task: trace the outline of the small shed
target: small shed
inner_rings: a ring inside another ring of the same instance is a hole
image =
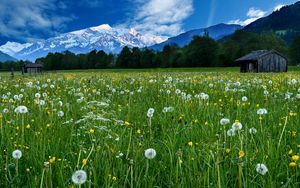
[[[244,73],[247,72],[259,73],[260,72],[287,72],[288,68],[288,62],[287,58],[275,50],[260,50],[258,51],[254,51],[236,60],[236,62],[240,64],[240,72]]]
[[[24,64],[22,67],[22,73],[30,73],[28,74],[37,73],[41,73],[43,69],[43,65],[35,63],[26,63],[28,64]]]

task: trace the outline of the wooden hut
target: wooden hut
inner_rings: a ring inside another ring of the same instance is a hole
[[[22,68],[22,73],[30,73],[28,74],[37,73],[41,73],[43,69],[43,65],[34,63],[27,63],[29,64],[24,64]]]
[[[278,52],[274,50],[269,50],[271,51],[265,50],[260,50],[258,51],[254,51],[236,60],[236,62],[240,64],[240,72],[244,73],[247,72],[259,73],[260,72],[287,72],[288,68],[288,59]]]

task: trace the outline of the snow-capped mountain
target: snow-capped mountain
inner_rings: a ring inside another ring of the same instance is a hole
[[[8,42],[4,45],[0,46],[0,50],[16,58],[21,59],[34,61],[36,59],[40,57],[46,56],[50,52],[62,52],[67,50],[71,51],[75,53],[86,53],[95,49],[98,50],[103,50],[108,53],[117,53],[121,51],[124,46],[133,47],[138,47],[142,48],[148,46],[160,43],[164,41],[161,37],[149,34],[142,34],[138,32],[133,28],[128,29],[120,28],[113,28],[107,24],[106,24],[95,27],[84,29],[67,33],[61,34],[57,36],[43,41],[39,41],[34,43],[21,44],[13,42]]]

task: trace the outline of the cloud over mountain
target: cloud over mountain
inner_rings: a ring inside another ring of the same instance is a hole
[[[153,34],[159,35],[172,36],[176,35],[183,31],[182,27],[183,21],[187,18],[192,14],[194,9],[192,0],[136,0],[132,0],[136,7],[136,11],[130,17],[127,22],[138,30],[142,32],[149,31]]]
[[[242,20],[238,19],[229,21],[228,23],[231,24],[236,24],[240,25],[245,26],[259,19],[260,18],[264,17],[267,13],[267,12],[257,8],[253,7],[252,7],[248,10],[247,15],[248,18],[246,20]]]
[[[58,13],[66,7],[62,1],[50,0],[0,0],[0,35],[6,37],[10,37],[15,38],[20,40],[29,41],[38,38],[35,33],[35,31],[42,33],[55,35],[61,28],[65,27],[65,23],[70,21],[73,19],[72,16],[66,16]]]

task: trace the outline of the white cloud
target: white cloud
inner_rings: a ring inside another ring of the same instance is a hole
[[[14,38],[27,41],[28,40],[32,40],[33,38],[37,38],[36,33],[41,33],[53,35],[65,26],[65,23],[72,20],[72,17],[62,16],[56,14],[56,10],[64,9],[65,5],[61,2],[57,2],[56,0],[8,0],[0,0],[0,33],[2,36]]]
[[[133,3],[138,7],[136,11],[131,16],[131,18],[127,21],[131,26],[136,28],[138,31],[148,33],[159,35],[169,36],[173,36],[178,34],[183,31],[182,27],[183,21],[191,15],[193,11],[193,0],[133,0]]]
[[[260,9],[256,9],[258,8],[251,7],[248,11],[247,13],[247,17],[249,17],[245,20],[242,20],[238,19],[229,21],[228,23],[231,24],[238,24],[244,26],[245,26],[259,19],[260,18],[264,17],[267,13],[267,12]]]

